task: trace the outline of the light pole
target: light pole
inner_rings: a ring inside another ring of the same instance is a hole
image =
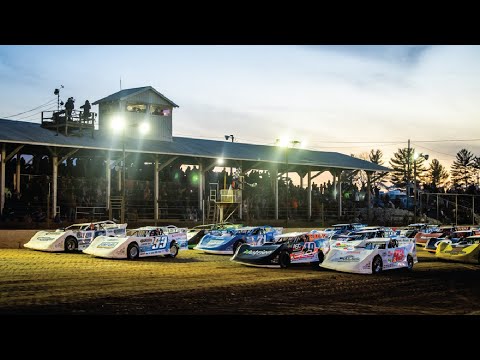
[[[414,160],[413,164],[414,168],[414,223],[416,223],[417,219],[417,186],[416,179],[417,181],[416,175],[417,177],[416,171],[417,169],[416,160],[421,157],[425,159],[426,160],[428,160],[429,156],[428,154],[424,154],[420,153],[420,154],[415,153],[414,156]]]
[[[121,219],[121,223],[123,224],[125,223],[126,201],[126,162],[125,141],[125,131],[126,127],[123,123],[122,130],[122,150],[123,154],[122,175],[122,198]]]
[[[226,141],[227,140],[228,141],[231,137],[232,144],[234,141],[234,135],[224,135]],[[231,166],[230,169],[230,176],[232,176],[233,170]]]
[[[123,158],[121,183],[122,189],[122,194],[121,223],[125,223],[126,201],[127,203],[126,192],[126,151],[125,147],[126,139],[126,127],[136,128],[141,135],[145,134],[149,131],[150,127],[149,122],[145,121],[139,124],[137,123],[127,124],[123,116],[118,116],[113,118],[111,124],[111,128],[116,132],[122,131],[122,158]]]
[[[275,144],[276,145],[280,146],[285,148],[285,152],[286,174],[286,226],[284,227],[288,228],[289,212],[289,181],[288,174],[289,176],[288,167],[288,151],[289,147],[295,147],[295,145],[300,144],[301,144],[301,142],[297,140],[276,139]]]

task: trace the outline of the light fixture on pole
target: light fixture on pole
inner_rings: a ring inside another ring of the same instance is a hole
[[[420,153],[420,154],[415,153],[414,156],[413,166],[414,166],[414,193],[414,223],[416,223],[417,219],[417,172],[417,159],[421,157],[422,158],[426,160],[428,160],[429,156],[428,154],[424,154]]]
[[[54,91],[54,95],[57,95],[57,113],[59,110],[60,105],[63,105],[63,101],[61,104],[60,101],[59,97],[60,93],[60,89],[58,88],[57,87]],[[62,85],[60,85],[60,88],[64,88],[64,86]]]
[[[299,144],[301,144],[301,142],[297,140],[277,139],[276,138],[275,145],[280,146],[285,148],[285,152],[286,174],[286,226],[284,227],[288,228],[289,212],[289,180],[288,175],[289,177],[288,170],[288,151],[290,147],[294,147]]]

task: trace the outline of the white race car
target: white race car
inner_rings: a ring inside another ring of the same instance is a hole
[[[38,231],[24,246],[24,247],[36,250],[51,251],[49,252],[61,251],[70,252],[78,250],[82,250],[88,247],[95,237],[103,235],[108,236],[125,235],[127,224],[118,224],[112,221],[108,220],[99,222],[74,224],[64,228],[53,231]]]
[[[167,257],[176,257],[180,250],[188,250],[187,228],[178,228],[172,225],[165,227],[146,226],[136,229],[128,230],[126,236],[117,236],[113,237],[107,236],[102,236],[96,237],[92,243],[82,252],[99,257],[121,259],[127,258],[134,259],[141,257],[163,255]]]
[[[366,239],[358,241],[342,242],[338,244],[333,244],[320,266],[329,269],[346,272],[366,274],[379,273],[383,270],[402,268],[412,269],[414,264],[418,262],[414,239],[397,241],[396,239],[384,238],[377,238],[373,239]]]

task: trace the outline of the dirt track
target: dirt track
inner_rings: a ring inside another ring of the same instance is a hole
[[[325,315],[376,314],[480,314],[480,265],[474,265],[437,261],[434,256],[422,250],[418,250],[419,262],[414,267],[414,271],[396,270],[387,271],[377,276],[340,273],[323,269],[313,270],[307,266],[300,266],[287,269],[262,269],[247,267],[229,261],[229,256],[206,255],[196,251],[181,252],[176,259],[158,258],[147,258],[136,261],[99,259],[83,254],[47,253],[22,249],[1,249],[0,254],[0,315],[30,314],[204,314],[286,314],[290,315],[311,314]]]

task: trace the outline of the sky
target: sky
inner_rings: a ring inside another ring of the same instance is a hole
[[[39,111],[49,106],[13,117],[9,116],[27,111],[55,99],[54,88],[61,88],[60,98],[64,101],[73,95],[77,109],[87,98],[92,102],[123,89],[150,85],[178,105],[173,112],[173,135],[225,141],[224,135],[233,134],[238,142],[273,145],[277,138],[286,137],[303,142],[308,149],[358,155],[373,149],[382,149],[385,166],[398,148],[406,148],[408,138],[417,152],[430,155],[429,162],[436,158],[449,170],[457,152],[463,148],[480,157],[480,46],[376,45],[332,45],[270,46],[256,45],[134,46],[25,45],[21,46],[0,46],[0,117],[41,123]],[[93,106],[91,111],[98,111],[98,106]],[[48,105],[56,108],[56,101]]]

